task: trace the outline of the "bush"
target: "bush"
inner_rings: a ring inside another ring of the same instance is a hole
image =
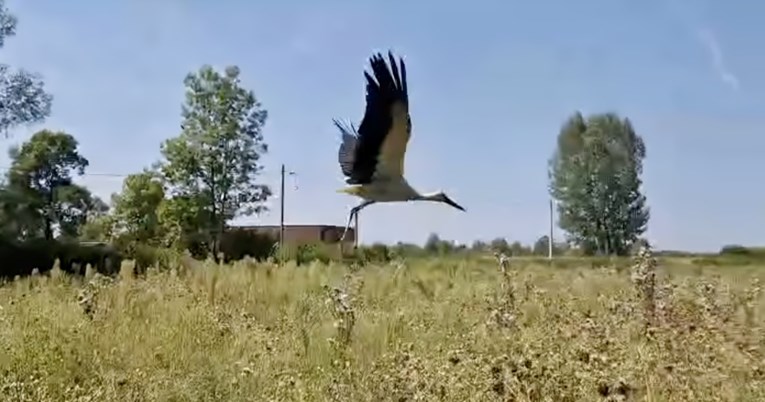
[[[302,244],[297,247],[297,251],[295,256],[295,260],[298,265],[309,263],[313,261],[317,261],[327,264],[333,259],[325,244]]]
[[[16,276],[29,276],[35,268],[41,273],[49,272],[53,267],[55,260],[59,260],[61,270],[71,274],[84,274],[86,266],[90,265],[98,272],[105,275],[114,275],[118,273],[122,262],[122,255],[112,246],[102,243],[79,243],[71,241],[51,241],[40,239],[21,241],[5,239],[0,239],[0,260],[2,264],[0,268],[0,278],[11,279]]]
[[[367,247],[360,247],[357,249],[356,256],[359,259],[363,262],[374,263],[387,263],[391,261],[392,257],[391,251],[387,245],[379,243],[376,243],[371,246]]]
[[[188,250],[192,257],[199,259],[203,259],[207,257],[211,249],[208,237],[200,233],[193,233],[182,236],[180,243],[183,250]]]
[[[177,255],[173,250],[164,248],[159,248],[151,246],[139,244],[135,246],[133,254],[131,257],[134,261],[134,273],[138,275],[144,274],[148,268],[155,267],[160,270],[164,271],[172,268],[177,260]]]
[[[242,229],[230,229],[221,237],[220,250],[224,256],[224,261],[228,263],[235,260],[240,260],[247,256],[260,261],[265,260],[272,255],[274,248],[277,243],[276,239],[270,235]]]
[[[762,263],[765,258],[765,249],[756,247],[746,247],[739,245],[728,245],[721,248],[720,252],[716,255],[710,255],[695,259],[694,262],[700,265],[713,265],[720,266],[743,265],[757,264]]]
[[[68,259],[66,263],[61,256],[63,252],[56,253],[61,263],[61,269],[67,272],[72,272],[74,268],[68,264],[78,264],[83,274],[87,265],[91,265],[97,272],[104,275],[113,276],[119,273],[123,256],[114,246],[105,243],[94,242],[90,243],[60,243],[60,250],[69,250]]]
[[[35,268],[42,273],[50,271],[53,266],[55,258],[55,246],[49,242],[41,241],[20,242],[14,240],[2,239],[0,242],[0,261],[2,261],[0,268],[0,278],[5,279],[12,279],[16,276],[29,276]]]
[[[42,247],[46,250],[40,252],[52,252],[53,259],[58,259],[60,263],[60,269],[65,272],[72,274],[84,274],[87,265],[91,265],[98,273],[111,276],[119,273],[120,268],[123,256],[116,248],[106,243],[94,242],[89,242],[81,243],[74,241],[66,240],[68,241],[58,241],[46,242],[49,244],[35,247],[37,248]],[[44,244],[45,240],[40,240],[40,244]]]
[[[731,255],[746,256],[750,256],[754,253],[749,248],[739,245],[725,245],[720,251],[719,255]]]

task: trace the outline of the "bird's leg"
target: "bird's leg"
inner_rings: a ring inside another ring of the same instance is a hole
[[[357,206],[351,209],[349,216],[348,222],[342,236],[341,236],[340,240],[341,244],[343,242],[348,231],[351,225],[354,215],[357,215],[360,210],[376,202],[371,200],[366,200]]]

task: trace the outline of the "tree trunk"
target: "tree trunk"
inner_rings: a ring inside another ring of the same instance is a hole
[[[54,196],[55,187],[51,185],[48,195],[47,205],[45,209],[44,220],[44,236],[47,241],[53,240],[53,228],[52,230],[53,220]]]
[[[45,216],[44,221],[44,236],[47,241],[53,240],[52,219],[48,216]]]

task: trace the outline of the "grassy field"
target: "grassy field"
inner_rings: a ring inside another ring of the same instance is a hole
[[[284,266],[244,263],[222,267],[185,260],[172,272],[149,272],[143,280],[124,275],[116,280],[101,277],[71,278],[54,271],[50,277],[33,277],[0,287],[0,400],[11,401],[572,401],[629,400],[666,401],[765,401],[765,301],[755,278],[765,275],[757,266],[702,268],[685,263],[663,264],[654,270],[645,260],[638,269],[592,268],[554,268],[522,261],[513,262],[503,271],[495,261],[435,259],[356,268],[339,265]]]

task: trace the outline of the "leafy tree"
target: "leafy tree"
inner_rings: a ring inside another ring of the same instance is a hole
[[[428,237],[425,243],[423,248],[426,253],[431,254],[447,254],[455,251],[455,242],[447,240],[442,239],[435,233],[431,233]]]
[[[164,186],[157,174],[148,171],[130,175],[124,180],[121,193],[112,196],[113,214],[112,219],[115,231],[130,241],[139,241],[151,245],[157,245],[162,238],[163,234],[159,218],[159,207],[165,199]]]
[[[42,220],[40,218],[36,200],[30,193],[29,189],[25,188],[12,187],[4,183],[0,190],[0,231],[3,238],[25,240],[40,237],[43,232]]]
[[[87,218],[87,221],[82,226],[79,231],[79,239],[83,241],[87,241],[110,242],[114,240],[114,219],[112,214],[104,214],[102,215],[93,215]]]
[[[585,120],[580,113],[575,113],[564,125],[559,133],[556,150],[550,160],[550,192],[558,202],[559,226],[567,231],[572,241],[588,254],[611,254],[624,255],[628,253],[631,245],[646,229],[649,218],[649,213],[645,197],[641,192],[642,161],[645,156],[645,146],[641,137],[636,134],[629,120],[610,113],[590,116]]]
[[[547,255],[549,251],[549,235],[544,235],[537,239],[532,248],[532,253],[536,255]],[[555,245],[552,246],[555,248]],[[552,251],[555,252],[555,250]]]
[[[38,76],[24,70],[13,72],[8,64],[0,64],[0,130],[4,135],[8,135],[8,130],[17,126],[24,124],[39,122],[50,114],[52,96],[45,92],[43,83]],[[7,38],[16,35],[17,18],[6,8],[4,0],[0,0],[0,48],[2,48]]]
[[[252,92],[243,88],[239,78],[240,70],[236,67],[227,67],[222,75],[210,66],[203,66],[198,72],[190,74],[185,79],[186,99],[182,109],[183,122],[181,135],[164,142],[161,150],[165,160],[160,166],[173,197],[183,197],[185,203],[197,203],[193,209],[210,239],[213,253],[217,259],[219,241],[227,221],[237,216],[259,213],[266,209],[264,202],[271,193],[269,187],[257,183],[257,177],[262,169],[259,158],[268,150],[261,133],[267,114]]]
[[[553,245],[553,253],[561,255],[565,255],[571,251],[571,248],[568,241],[564,240],[562,241],[554,242]]]
[[[476,240],[472,243],[471,247],[471,251],[477,252],[481,252],[487,250],[488,246],[485,241],[480,240]]]
[[[397,242],[396,244],[390,247],[391,253],[393,255],[400,258],[419,257],[424,255],[424,249],[418,245],[411,243]]]
[[[509,247],[510,254],[514,256],[518,256],[527,255],[531,254],[531,250],[529,247],[525,246],[518,241],[514,241]]]
[[[73,184],[55,188],[56,195],[54,207],[55,215],[61,235],[66,237],[73,238],[79,237],[81,229],[89,219],[94,219],[105,214],[109,209],[108,205],[99,198],[95,196],[85,187]]]
[[[430,233],[423,247],[426,252],[431,253],[437,253],[439,249],[440,244],[442,241],[439,236],[435,233]]]
[[[440,255],[445,255],[454,252],[457,247],[455,245],[454,241],[445,240],[441,240],[438,245],[437,252]]]
[[[74,208],[81,212],[85,209],[91,208],[99,209],[92,197],[84,201],[84,189],[76,190],[72,189],[72,171],[82,175],[89,162],[77,151],[78,141],[68,133],[43,130],[36,133],[20,147],[13,147],[9,153],[12,160],[11,169],[8,176],[7,192],[23,204],[27,214],[36,221],[41,222],[42,234],[48,240],[53,239],[55,225],[63,224],[68,231],[78,218],[73,218]]]
[[[493,251],[507,254],[510,252],[510,248],[508,243],[506,239],[504,238],[494,238],[490,243],[490,247]]]
[[[161,202],[158,211],[158,218],[162,228],[164,245],[180,249],[193,249],[195,255],[204,256],[209,251],[209,225],[210,219],[203,207],[205,200],[198,196],[187,196],[179,195]]]

